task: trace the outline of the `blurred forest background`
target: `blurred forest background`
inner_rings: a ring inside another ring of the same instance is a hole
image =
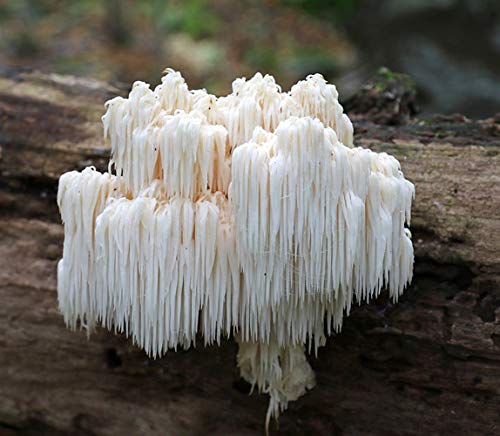
[[[308,73],[319,72],[337,85],[344,100],[381,66],[410,74],[416,83],[420,107],[424,113],[440,112],[445,113],[459,112],[474,118],[487,116],[500,111],[500,0],[248,0],[244,1],[210,0],[0,0],[0,72],[23,68],[84,76],[129,83],[138,79],[158,84],[162,69],[169,67],[181,70],[191,87],[204,87],[214,93],[227,93],[235,76],[252,76],[257,71],[273,73],[285,89]]]

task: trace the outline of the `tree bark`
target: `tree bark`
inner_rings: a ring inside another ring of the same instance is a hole
[[[56,264],[62,253],[63,231],[55,202],[58,176],[65,171],[91,165],[105,171],[110,149],[103,143],[100,121],[104,101],[126,89],[86,79],[26,72],[0,76],[0,434],[88,434],[103,435],[148,434],[190,435],[205,434],[262,434],[268,396],[249,393],[249,386],[240,380],[235,362],[236,346],[230,339],[217,346],[168,353],[162,359],[151,360],[123,336],[101,329],[88,340],[85,331],[68,332],[57,309]],[[417,185],[411,229],[416,253],[414,282],[396,306],[390,303],[386,295],[352,310],[340,334],[330,337],[317,358],[310,356],[310,362],[317,375],[317,387],[296,402],[280,418],[279,429],[272,425],[271,434],[419,435],[424,434],[487,435],[500,434],[500,118],[474,122],[460,116],[437,116],[423,121],[412,118],[405,124],[393,126],[375,124],[360,112],[354,116],[356,144],[396,155],[407,178]]]

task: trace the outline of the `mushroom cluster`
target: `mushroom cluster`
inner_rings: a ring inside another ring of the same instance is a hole
[[[117,97],[107,102],[102,124],[112,149],[108,173],[101,173],[92,167],[63,174],[59,180],[58,201],[65,232],[63,257],[58,266],[58,304],[68,326],[75,329],[80,322],[90,333],[97,323],[128,335],[153,358],[164,354],[169,349],[193,346],[199,333],[206,344],[219,343],[222,337],[234,335],[239,344],[238,363],[242,377],[270,396],[267,422],[315,384],[314,374],[305,357],[306,346],[316,352],[330,334],[339,331],[354,302],[369,301],[386,288],[396,301],[412,277],[413,249],[408,228],[415,186],[404,178],[397,160],[388,154],[353,147],[353,126],[339,103],[337,89],[317,73],[294,85],[289,92],[282,92],[272,76],[257,74],[252,78],[234,80],[231,94],[219,98],[202,90],[189,90],[180,73],[168,69],[160,84],[153,91],[147,83],[135,81],[128,98]]]

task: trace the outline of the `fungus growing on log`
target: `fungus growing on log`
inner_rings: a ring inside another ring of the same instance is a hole
[[[412,278],[413,249],[408,228],[415,186],[404,178],[397,160],[388,154],[353,147],[353,127],[338,100],[337,89],[315,73],[283,93],[272,76],[257,74],[251,79],[235,79],[232,94],[218,98],[202,90],[190,91],[180,73],[169,70],[154,91],[145,82],[135,82],[128,98],[117,97],[107,102],[103,120],[105,136],[110,142],[112,153],[108,172],[101,174],[92,167],[60,176],[58,198],[65,234],[63,258],[58,265],[58,304],[68,326],[75,329],[80,321],[90,333],[97,323],[125,334],[154,358],[172,349],[191,347],[200,333],[206,344],[219,343],[222,337],[234,335],[239,345],[237,360],[243,378],[270,396],[266,423],[316,384],[314,374],[305,357],[306,347],[317,352],[327,336],[339,331],[354,302],[369,301],[386,288],[395,302]]]

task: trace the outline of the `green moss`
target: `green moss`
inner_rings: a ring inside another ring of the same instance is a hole
[[[416,92],[416,87],[414,82],[409,75],[402,73],[398,73],[393,71],[386,67],[380,67],[377,72],[376,77],[376,81],[374,85],[375,89],[384,90],[392,84],[397,82],[401,82],[408,91],[412,92]]]
[[[377,75],[385,79],[390,81],[394,80],[395,76],[395,73],[390,70],[389,68],[385,67],[380,67],[377,72]]]

